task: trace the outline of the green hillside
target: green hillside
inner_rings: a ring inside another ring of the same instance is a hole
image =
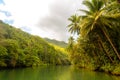
[[[59,41],[54,39],[44,38],[47,42],[51,43],[64,48],[67,46],[67,45],[68,44],[63,41]]]
[[[36,66],[46,64],[51,64],[58,65],[65,64],[69,64],[69,62],[67,58],[67,55],[63,52],[54,48],[53,46],[49,44],[41,38],[40,37],[31,35],[17,28],[15,28],[9,25],[4,23],[1,20],[0,23],[0,67],[21,67],[32,66]]]

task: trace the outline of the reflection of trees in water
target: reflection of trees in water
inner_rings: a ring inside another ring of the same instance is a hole
[[[0,79],[3,80],[120,80],[120,77],[116,76],[109,75],[101,72],[97,72],[91,71],[84,69],[77,69],[71,66],[39,66],[41,67],[27,68],[17,69],[1,70],[0,73]]]

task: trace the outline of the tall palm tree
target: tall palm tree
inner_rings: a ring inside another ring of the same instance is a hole
[[[88,34],[92,32],[96,29],[101,29],[102,32],[105,37],[109,42],[117,56],[120,61],[120,56],[116,48],[112,42],[112,40],[111,40],[107,31],[108,28],[112,28],[110,29],[114,28],[115,25],[116,27],[116,23],[119,23],[120,15],[118,12],[111,13],[113,9],[111,9],[111,6],[113,6],[113,3],[109,4],[105,6],[105,5],[102,0],[86,0],[82,2],[84,3],[83,4],[89,9],[87,10],[80,10],[86,13],[85,14],[84,17],[81,21],[80,28],[81,26],[80,34],[83,36],[88,36]],[[98,34],[100,34],[99,32]]]
[[[80,32],[80,25],[79,27],[80,20],[80,16],[77,16],[76,14],[74,15],[73,15],[67,20],[71,21],[71,24],[68,25],[69,31],[69,32],[73,33],[77,33],[79,36]]]

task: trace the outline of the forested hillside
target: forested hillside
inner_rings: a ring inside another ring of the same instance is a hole
[[[54,39],[44,38],[47,42],[51,43],[64,48],[67,46],[67,45],[68,44],[63,41],[58,41]]]
[[[59,50],[54,48],[54,47],[50,45],[43,39],[37,36],[34,36],[22,31],[22,30],[13,27],[0,21],[0,67],[21,67],[32,66],[36,66],[46,64],[51,64],[58,65],[65,64],[69,64],[69,62],[67,58],[67,55],[63,52]]]

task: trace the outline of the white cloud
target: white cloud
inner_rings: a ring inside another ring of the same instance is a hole
[[[41,0],[43,1],[37,0],[4,0],[5,4],[5,7],[4,5],[3,10],[5,10],[11,12],[12,16],[15,21],[14,25],[17,26],[31,26],[35,24],[39,18],[40,17],[41,17],[47,14],[48,12],[48,5],[50,4],[50,0],[49,2],[47,1],[47,4],[46,1],[46,0]],[[45,2],[46,4],[45,6]]]
[[[3,20],[7,18],[4,13],[0,13],[0,19],[2,19]]]
[[[57,37],[54,36],[56,35],[52,35],[56,33],[52,32],[49,32],[39,28],[38,27],[37,23],[41,20],[44,18],[42,17],[48,16],[50,13],[49,7],[53,4],[56,4],[53,2],[56,2],[58,4],[56,0],[4,0],[5,5],[1,4],[0,6],[0,10],[2,10],[10,12],[12,16],[8,17],[7,17],[2,13],[0,13],[0,19],[5,20],[3,19],[14,20],[14,24],[11,24],[14,26],[20,28],[21,26],[22,30],[24,26],[25,26],[31,30],[30,33],[36,35],[40,35],[42,37],[48,37],[55,38],[60,40],[64,40],[65,39],[61,39]],[[78,6],[79,4],[77,3],[81,0],[76,0],[76,3],[75,1],[74,6]],[[73,1],[75,0],[71,0]],[[68,2],[67,0],[66,2]]]
[[[40,18],[41,18],[49,13],[49,5],[54,1],[52,0],[4,0],[5,5],[0,5],[0,10],[2,10],[10,12],[12,15],[13,16],[9,17],[9,19],[13,19],[14,21],[13,27],[14,26],[20,28],[20,27],[27,26],[27,27],[30,26],[28,27],[32,30],[31,32],[32,34],[39,35],[43,37],[45,34],[45,36],[47,35],[44,31],[37,29],[36,25]],[[7,17],[2,13],[0,13],[1,16],[0,17],[2,20],[8,19],[8,17]]]

